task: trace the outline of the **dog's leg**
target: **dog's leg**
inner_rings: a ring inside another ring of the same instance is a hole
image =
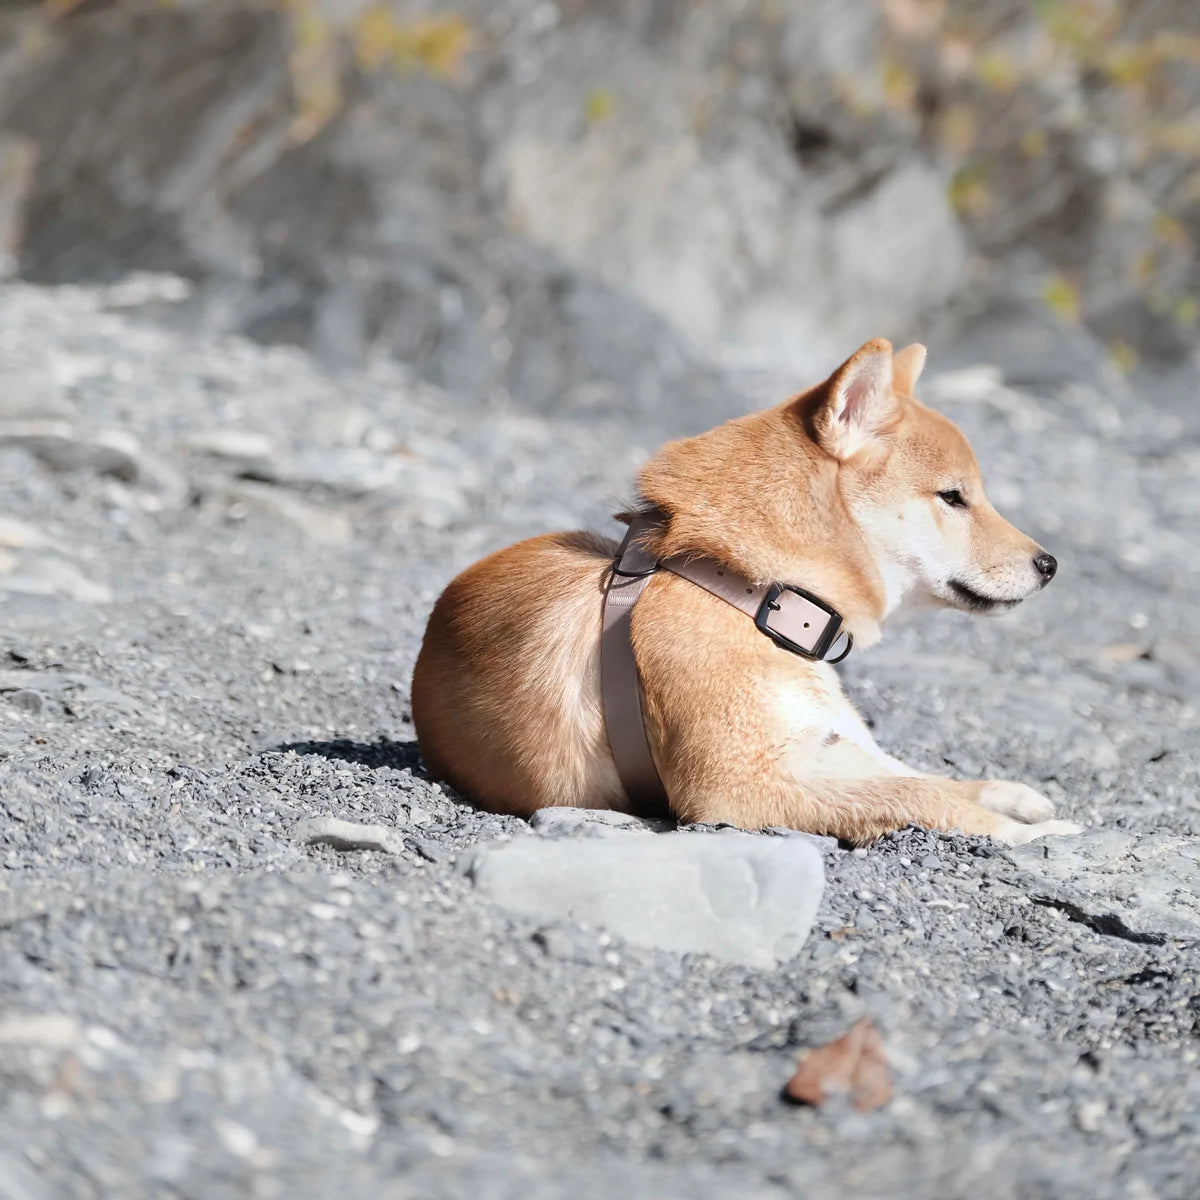
[[[920,771],[887,754],[877,745],[871,732],[857,712],[848,703],[838,715],[836,730],[822,740],[816,753],[809,752],[809,770],[817,774],[859,778],[883,774],[912,778],[941,779],[946,777]],[[1006,781],[984,781],[984,786],[975,801],[984,808],[1025,823],[1044,822],[1054,816],[1054,805],[1048,798],[1024,784]]]
[[[1078,833],[1081,827],[1068,822],[1051,820],[1028,824],[984,806],[983,799],[990,789],[1023,787],[986,781],[967,782],[931,777],[883,776],[857,779],[814,776],[797,781],[794,787],[779,789],[773,797],[730,798],[679,804],[680,819],[705,822],[726,821],[747,827],[783,826],[832,836],[856,844],[866,844],[887,833],[910,825],[993,837],[1010,844],[1021,844],[1043,836]]]

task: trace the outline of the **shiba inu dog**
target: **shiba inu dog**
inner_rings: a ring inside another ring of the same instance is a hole
[[[863,345],[824,382],[774,407],[663,447],[640,471],[636,520],[640,551],[663,564],[701,561],[754,592],[784,587],[836,615],[859,649],[878,640],[882,621],[906,599],[981,613],[1008,610],[1045,587],[1057,569],[1054,557],[1002,518],[987,500],[973,451],[957,426],[913,398],[926,349],[874,340]],[[672,814],[683,822],[728,822],[744,828],[791,827],[861,844],[908,825],[989,835],[1013,844],[1080,828],[1052,817],[1052,803],[1026,784],[1002,781],[962,781],[921,773],[883,752],[844,695],[834,669],[817,655],[787,652],[769,628],[669,568],[648,575],[628,623],[648,749]],[[461,573],[440,597],[431,615],[414,673],[412,706],[420,747],[430,772],[485,809],[521,815],[555,804],[633,810],[606,729],[601,682],[601,604],[613,578],[615,543],[587,532],[544,535],[497,552]]]

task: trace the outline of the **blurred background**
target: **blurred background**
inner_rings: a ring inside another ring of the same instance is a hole
[[[504,398],[542,413],[625,407],[632,413],[727,414],[729,381],[752,393],[758,380],[812,383],[866,337],[923,338],[937,349],[958,343],[1035,385],[1047,371],[1178,372],[1194,351],[1200,307],[1200,7],[1188,0],[796,0],[462,0],[453,4],[202,0],[5,0],[0,16],[0,232],[6,272],[32,283],[111,282],[133,271],[170,272],[188,285],[144,300],[157,318],[308,348],[333,367],[385,356],[408,364],[420,379],[471,399]]]

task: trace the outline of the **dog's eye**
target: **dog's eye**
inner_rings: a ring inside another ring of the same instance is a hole
[[[968,507],[967,503],[961,493],[958,489],[949,489],[938,492],[938,497],[946,504],[951,507]]]

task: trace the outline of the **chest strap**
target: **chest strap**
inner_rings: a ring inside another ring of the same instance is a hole
[[[714,560],[679,556],[657,562],[645,552],[639,541],[655,524],[647,518],[633,519],[610,570],[604,595],[601,643],[601,687],[604,718],[610,748],[621,783],[635,811],[648,816],[670,816],[668,799],[649,746],[643,710],[644,700],[631,638],[631,611],[655,573],[662,569],[681,576],[753,618],[756,628],[783,649],[811,660],[839,662],[847,656],[853,644],[852,634],[842,629],[842,615],[817,597],[797,587],[779,584],[757,585]],[[844,635],[845,647],[835,658],[826,657]]]

